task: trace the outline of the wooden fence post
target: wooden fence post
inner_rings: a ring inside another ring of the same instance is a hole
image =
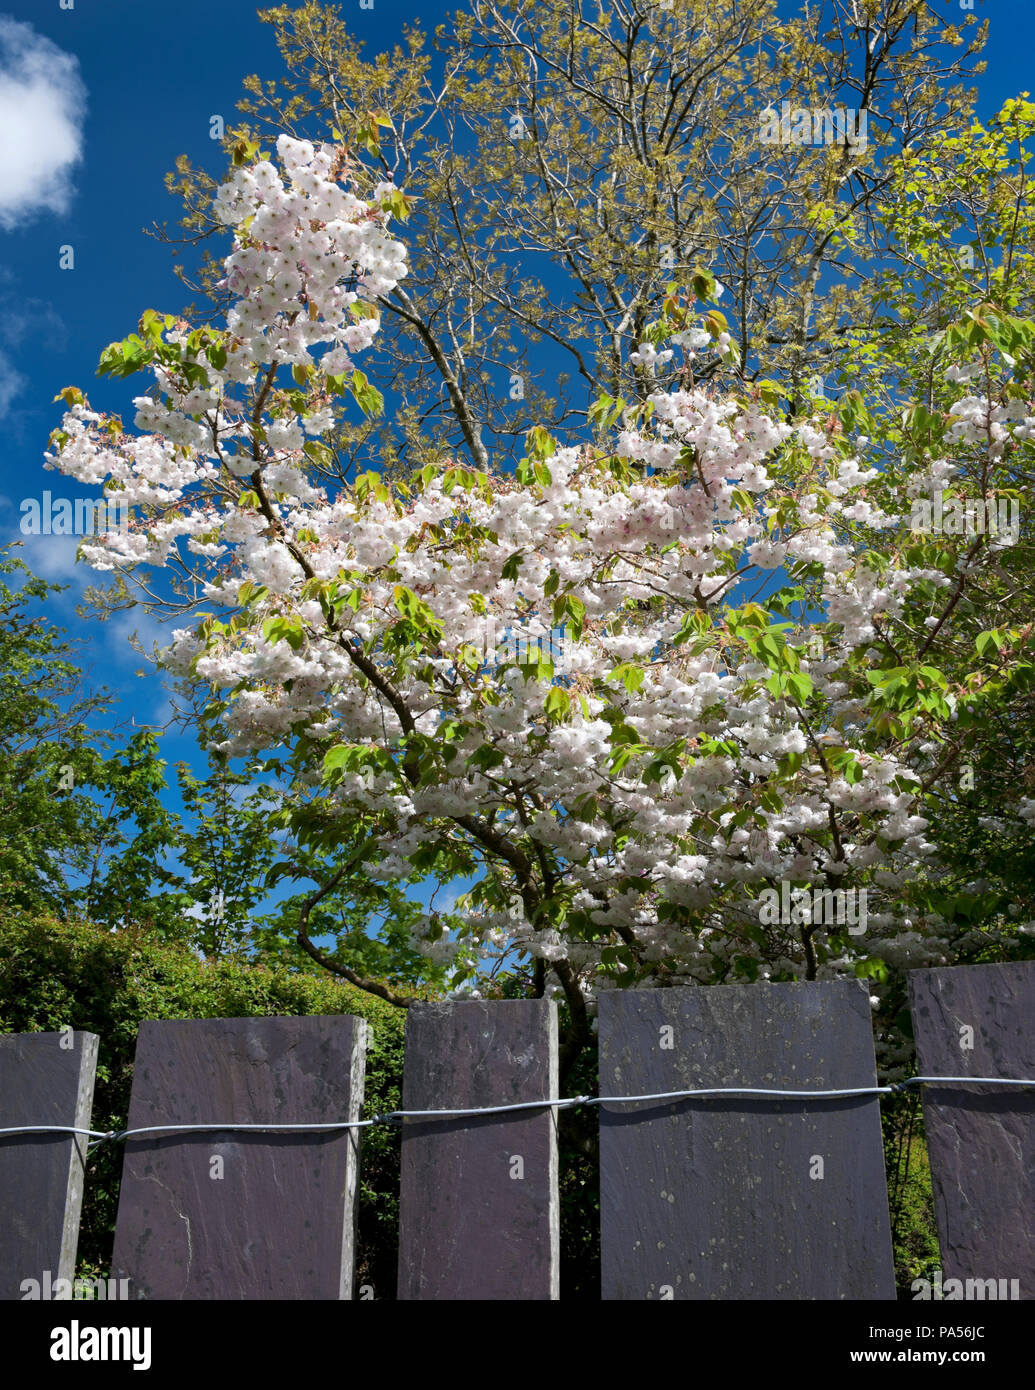
[[[878,1098],[873,1096],[832,1100],[789,1100],[732,1097],[601,1107],[602,1296],[605,1300],[684,1299],[892,1299],[895,1289]],[[868,995],[860,983],[847,981],[601,992],[599,999],[600,1095],[656,1094],[705,1086],[811,1090],[861,1088],[875,1085],[873,1038]]]
[[[33,1296],[23,1284],[37,1280],[36,1298],[45,1284],[53,1297],[55,1280],[71,1281],[74,1276],[87,1145],[87,1136],[41,1133],[0,1137],[0,1299],[13,1300]],[[0,1035],[0,1128],[34,1125],[55,1125],[89,1129],[99,1040],[93,1033],[67,1031]]]
[[[406,1300],[545,1300],[558,1298],[559,1230],[556,1113],[546,1107],[509,1115],[403,1121],[398,1298]],[[472,1108],[556,1097],[558,1080],[556,1005],[544,1000],[412,1004],[407,1014],[404,1075],[404,1109]]]
[[[1035,1298],[1035,1089],[956,1086],[923,1087],[924,1116],[940,1244],[944,1297]],[[1035,961],[913,970],[909,974],[910,1001],[921,1075],[1035,1078]],[[962,1280],[962,1291],[949,1286],[947,1280]]]
[[[129,1281],[129,1298],[182,1299],[335,1299],[352,1297],[353,1238],[358,1157],[358,1130],[322,1132],[178,1132],[127,1138],[112,1273]],[[167,1124],[330,1123],[358,1119],[363,1093],[366,1021],[350,1016],[305,1016],[144,1022],[139,1029],[128,1128]]]

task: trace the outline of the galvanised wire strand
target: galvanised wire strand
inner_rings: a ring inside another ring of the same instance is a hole
[[[1011,1087],[1035,1087],[1035,1079],[954,1076],[950,1077],[916,1076],[890,1085],[831,1090],[784,1090],[764,1088],[732,1087],[703,1088],[630,1096],[581,1096],[541,1100],[484,1107],[423,1110],[399,1110],[352,1121],[312,1123],[242,1123],[168,1124],[109,1131],[97,1131],[69,1126],[37,1125],[0,1128],[0,1136],[35,1133],[59,1133],[85,1135],[97,1144],[150,1134],[196,1132],[329,1132],[398,1123],[405,1119],[461,1118],[550,1108],[555,1109],[655,1102],[669,1102],[686,1099],[731,1096],[761,1098],[827,1100],[887,1095],[902,1092],[916,1085],[987,1085]]]

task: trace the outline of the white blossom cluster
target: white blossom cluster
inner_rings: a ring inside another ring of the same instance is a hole
[[[233,295],[221,370],[181,326],[165,335],[186,366],[206,363],[205,382],[171,362],[156,368],[159,397],[138,397],[137,436],[112,431],[85,403],[71,405],[50,464],[82,481],[107,484],[139,510],[135,526],[84,549],[98,569],[191,555],[209,601],[235,608],[247,584],[242,621],[178,629],[164,659],[170,671],[206,683],[226,701],[220,750],[235,755],[303,741],[313,765],[342,744],[371,755],[341,768],[324,793],[341,818],[369,817],[380,833],[379,877],[404,877],[431,833],[462,838],[491,864],[499,893],[483,892],[466,913],[470,936],[491,951],[520,950],[575,970],[589,994],[622,972],[601,954],[616,945],[691,982],[725,978],[749,958],[763,980],[801,969],[801,941],[792,929],[765,933],[758,922],[759,889],[781,879],[820,887],[865,880],[879,894],[865,934],[821,961],[819,975],[848,971],[868,952],[898,966],[939,962],[947,947],[936,922],[905,928],[897,890],[935,852],[916,799],[917,773],[906,754],[876,756],[862,745],[865,708],[846,677],[851,656],[868,650],[879,626],[899,619],[920,587],[945,588],[952,578],[901,559],[880,568],[845,540],[844,522],[881,528],[895,520],[862,495],[879,474],[819,419],[789,425],[752,404],[688,386],[652,394],[650,418],[621,428],[610,452],[568,446],[548,452],[534,481],[445,467],[404,498],[368,481],[330,495],[313,478],[305,441],[333,428],[334,409],[323,396],[309,411],[256,420],[229,392],[282,366],[341,374],[377,331],[377,317],[354,318],[353,304],[387,293],[405,274],[404,249],[385,232],[385,213],[350,194],[335,177],[335,151],[280,137],[277,148],[287,180],[268,162],[237,170],[215,201],[220,217],[238,230],[226,275]],[[795,645],[790,667],[806,684],[772,690],[771,671],[727,618],[736,588],[781,568],[823,572],[813,597],[824,613],[822,656]],[[576,634],[561,677],[548,666],[472,660],[494,633],[551,626],[566,616]],[[954,408],[951,430],[962,443],[1025,437],[1035,419],[967,395]],[[511,906],[515,890],[546,892],[565,911],[535,924]],[[796,490],[772,468],[793,448],[809,485]],[[641,343],[637,360],[648,369],[672,356]],[[405,756],[408,740],[424,739],[419,776]],[[452,942],[424,942],[434,959],[452,959]],[[932,465],[928,483],[950,476],[949,465]]]

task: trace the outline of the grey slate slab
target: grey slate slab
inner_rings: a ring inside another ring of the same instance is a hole
[[[86,1135],[34,1134],[0,1137],[0,1299],[23,1299],[22,1282],[33,1278],[43,1285],[74,1276],[87,1143]],[[0,1128],[37,1124],[89,1129],[99,1040],[93,1033],[67,1031],[0,1035]]]
[[[602,1294],[605,1300],[683,1299],[892,1299],[895,1291],[878,1099],[867,1097],[819,1101],[742,1098],[699,1099],[601,1107]],[[781,1089],[839,1089],[872,1086],[876,1080],[868,993],[856,982],[807,983],[605,991],[599,997],[600,1095],[653,1094],[700,1087],[738,1086]]]
[[[501,1116],[403,1121],[398,1297],[407,1300],[546,1300],[558,1297],[559,1234],[556,1117],[551,1109]],[[552,1000],[521,1000],[412,1005],[407,1013],[403,1109],[475,1107],[551,1098],[557,1095],[557,1013]]]
[[[1035,1090],[957,1086],[923,1086],[924,1115],[944,1279],[989,1281],[1007,1280],[1006,1297],[1035,1298]],[[1035,961],[915,970],[909,973],[910,998],[920,1075],[1035,1078]],[[979,1296],[989,1297],[987,1284]]]
[[[178,1133],[127,1138],[116,1233],[112,1275],[129,1278],[131,1299],[335,1299],[351,1297],[358,1130],[325,1133]],[[170,1123],[324,1123],[358,1118],[363,1092],[366,1024],[350,1015],[309,1017],[154,1021],[140,1025],[127,1129]]]

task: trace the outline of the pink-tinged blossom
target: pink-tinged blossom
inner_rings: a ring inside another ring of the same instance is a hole
[[[501,951],[518,946],[546,962],[569,961],[590,996],[632,967],[600,953],[616,942],[685,983],[725,978],[748,958],[762,980],[800,969],[800,942],[787,931],[759,943],[759,889],[781,879],[825,888],[866,876],[879,896],[859,947],[833,944],[818,974],[850,973],[863,953],[906,965],[936,961],[947,950],[942,922],[903,934],[898,885],[934,852],[917,790],[926,754],[907,744],[876,757],[866,746],[869,704],[858,673],[920,595],[941,594],[956,578],[898,555],[878,566],[859,534],[900,522],[880,506],[881,471],[867,462],[868,437],[848,440],[818,419],[785,422],[751,400],[726,398],[686,382],[649,394],[650,417],[629,415],[606,448],[558,447],[534,479],[491,470],[458,487],[450,459],[403,495],[370,478],[333,489],[314,462],[335,422],[341,380],[379,331],[376,303],[406,276],[405,248],[389,234],[381,200],[397,190],[383,182],[368,205],[343,185],[339,150],[281,136],[273,162],[238,168],[215,199],[216,215],[235,232],[224,281],[233,298],[225,335],[208,343],[181,324],[165,331],[152,394],[135,398],[137,435],[129,435],[81,403],[69,407],[47,465],[128,501],[133,524],[83,549],[96,568],[189,563],[197,597],[235,610],[238,621],[178,628],[163,656],[168,670],[226,695],[217,747],[230,755],[301,745],[300,788],[316,789],[327,748],[362,748],[380,758],[321,787],[327,809],[345,822],[376,812],[380,834],[377,878],[407,877],[433,834],[488,852],[471,829],[479,817],[500,844],[492,893],[465,909],[470,939]],[[797,567],[810,568],[823,652],[784,635],[771,610],[732,622],[737,584],[756,588]],[[948,444],[1001,456],[1035,428],[1030,407],[964,394],[949,411]],[[547,863],[569,927],[530,921],[507,905],[528,862],[533,878]],[[304,412],[282,398],[257,424],[241,385],[262,392],[293,366],[309,394]],[[919,496],[948,482],[956,465],[938,458],[913,478]],[[632,359],[650,375],[671,362],[674,352],[641,342]],[[527,655],[529,643],[550,642],[562,628],[566,668]],[[454,948],[422,937],[420,949],[445,961]],[[418,747],[419,777],[402,755],[404,734]],[[705,347],[701,329],[679,335],[692,349]],[[1018,815],[1035,823],[1032,799],[1021,799]],[[762,628],[775,648],[752,646]]]

